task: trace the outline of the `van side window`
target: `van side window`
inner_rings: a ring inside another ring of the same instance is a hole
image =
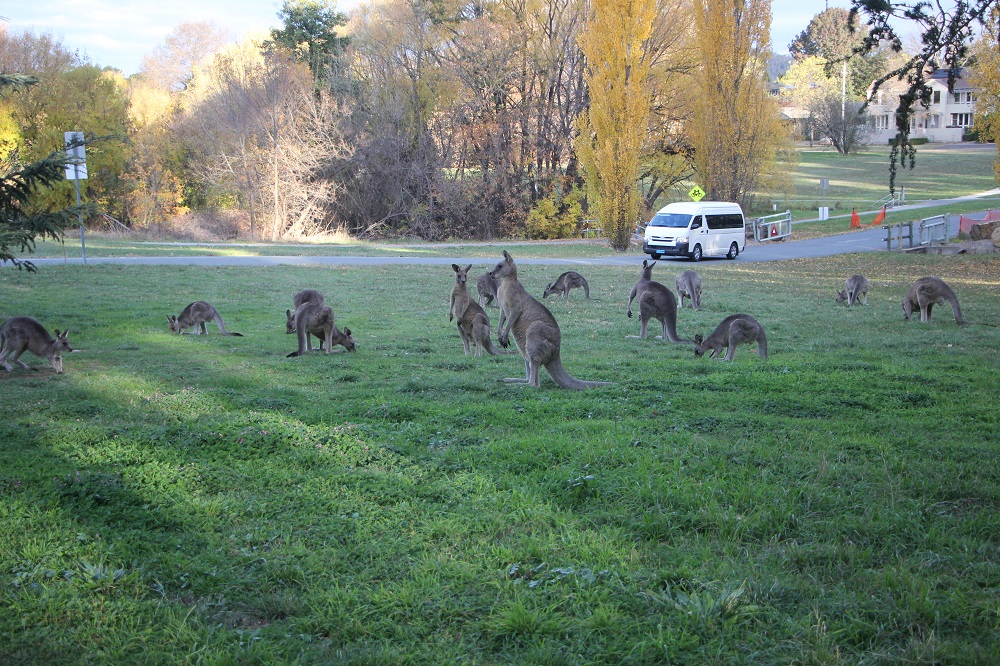
[[[691,230],[699,229],[702,225],[702,216],[698,215],[694,217],[690,227]]]
[[[742,216],[738,214],[710,214],[706,216],[709,228],[714,230],[723,229],[740,229],[744,228],[744,221]]]

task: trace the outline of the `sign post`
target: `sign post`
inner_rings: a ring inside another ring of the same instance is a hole
[[[81,245],[83,264],[87,263],[86,254],[84,224],[81,205],[80,186],[80,179],[87,179],[87,170],[83,132],[65,132],[64,137],[68,159],[66,170],[66,180],[74,179],[76,194],[76,202],[79,217]]]

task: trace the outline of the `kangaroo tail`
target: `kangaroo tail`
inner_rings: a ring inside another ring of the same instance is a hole
[[[217,312],[213,318],[223,336],[243,337],[243,335],[239,333],[231,332],[227,331],[220,315]]]
[[[585,292],[585,298],[589,300],[589,285],[585,278],[581,278],[583,283],[583,287]]]
[[[586,381],[577,379],[569,375],[563,367],[559,355],[544,366],[558,387],[579,390],[602,386],[613,385],[613,382]]]
[[[226,332],[223,334],[227,336],[240,337],[244,337],[243,334],[235,332]]]

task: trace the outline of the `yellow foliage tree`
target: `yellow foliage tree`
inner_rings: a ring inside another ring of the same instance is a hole
[[[971,85],[978,89],[976,108],[975,127],[980,135],[980,139],[990,140],[996,143],[998,152],[993,166],[998,182],[1000,182],[1000,39],[997,34],[1000,29],[1000,9],[995,9],[985,23],[980,37],[972,48],[974,57],[968,78]]]
[[[688,131],[695,151],[696,178],[710,199],[740,202],[746,209],[750,206],[754,191],[760,188],[771,173],[779,150],[786,142],[787,132],[780,121],[775,101],[767,93],[767,62],[769,58],[770,0],[694,0],[695,45],[699,62],[694,79],[698,91]]]
[[[599,220],[612,247],[620,251],[627,250],[640,209],[640,193],[637,182],[641,153],[646,136],[651,94],[648,84],[650,70],[649,47],[656,7],[654,0],[594,0],[590,17],[579,38],[579,44],[588,61],[585,79],[589,91],[590,105],[577,119],[576,126],[579,133],[574,145],[586,179],[591,213]]]

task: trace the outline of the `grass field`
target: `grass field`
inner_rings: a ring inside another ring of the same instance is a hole
[[[68,328],[77,353],[66,355],[63,376],[28,354],[33,371],[0,372],[0,537],[0,663],[21,664],[330,664],[1000,663],[1000,492],[995,401],[1000,355],[1000,258],[988,255],[947,258],[869,254],[785,263],[706,262],[697,267],[706,285],[702,311],[682,310],[677,327],[683,338],[707,332],[729,313],[749,312],[768,330],[770,360],[740,348],[733,363],[695,358],[689,346],[629,338],[639,326],[623,312],[638,269],[589,268],[592,300],[545,301],[561,324],[564,366],[577,378],[617,382],[584,393],[557,389],[544,373],[541,390],[499,382],[524,373],[519,356],[467,358],[447,314],[453,271],[444,267],[287,268],[45,267],[37,274],[0,271],[0,316],[33,315],[51,328]],[[294,291],[320,288],[357,341],[357,353],[285,358],[296,342],[282,331]],[[935,310],[931,323],[903,322],[899,304],[909,282],[923,275],[940,275],[955,288],[969,324],[957,327],[948,308]],[[241,338],[168,336],[165,318],[196,298],[211,301]],[[869,306],[835,306],[834,293],[856,271],[872,281]],[[536,297],[559,270],[526,265],[520,279]],[[659,262],[653,276],[669,285],[686,264]]]

